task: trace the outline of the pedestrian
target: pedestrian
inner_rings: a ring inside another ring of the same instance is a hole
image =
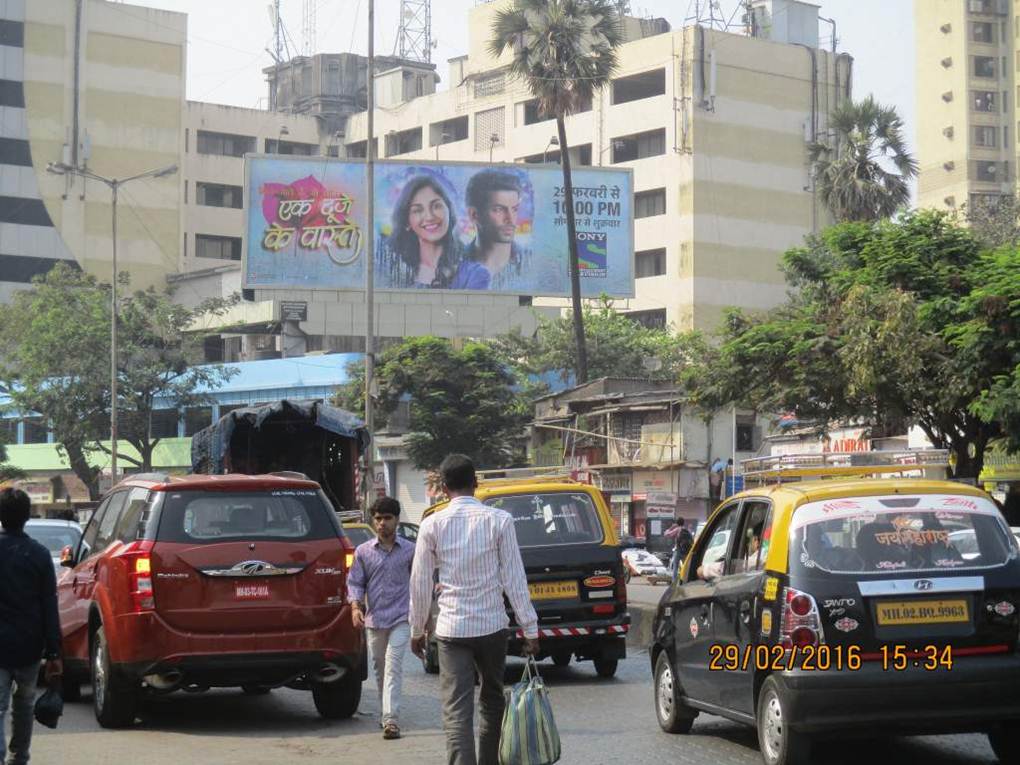
[[[28,764],[34,716],[34,704],[40,659],[45,658],[45,678],[48,684],[59,683],[63,670],[60,648],[61,639],[57,606],[56,580],[52,559],[47,549],[24,534],[24,527],[30,517],[31,505],[28,495],[19,489],[7,488],[0,491],[0,652],[0,761],[12,765]],[[5,738],[5,718],[8,707],[12,707],[12,724],[9,752]]]
[[[380,724],[383,730],[383,738],[389,740],[400,738],[399,718],[402,683],[403,664],[410,637],[410,627],[408,622],[410,577],[415,545],[396,534],[401,509],[398,501],[390,497],[382,497],[369,508],[377,539],[365,542],[358,546],[348,581],[348,588],[354,626],[366,628],[380,699]]]
[[[539,650],[536,612],[532,604],[512,518],[507,512],[483,504],[473,497],[477,486],[474,464],[466,455],[447,455],[440,467],[443,486],[450,499],[449,506],[425,519],[420,526],[411,578],[411,606],[412,652],[423,657],[427,637],[425,633],[433,595],[433,571],[437,568],[439,581],[438,614],[434,630],[438,645],[443,722],[449,765],[497,765],[504,700],[503,684],[509,621],[503,599],[505,593],[525,638],[524,652],[534,654]],[[475,671],[481,679],[479,702],[480,721],[477,757],[473,729]]]
[[[675,520],[674,527],[667,532],[668,536],[672,537],[674,545],[673,550],[673,555],[671,561],[671,576],[674,581],[677,576],[679,568],[693,544],[693,536],[690,531],[686,528],[686,523],[684,518],[680,517]]]
[[[721,490],[724,470],[726,464],[721,457],[715,460],[711,465],[709,479],[710,499],[714,502],[719,502],[721,497]]]

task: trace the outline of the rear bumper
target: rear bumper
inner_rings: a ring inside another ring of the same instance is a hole
[[[777,674],[789,704],[789,725],[802,732],[843,731],[883,731],[907,733],[925,733],[986,730],[1005,720],[1020,721],[1020,654],[956,658],[951,670],[930,671],[911,667],[904,671],[884,671],[878,663],[865,662],[858,671],[806,672],[799,670]]]
[[[316,673],[332,665],[348,673],[362,674],[363,664],[361,657],[312,652],[256,653],[173,656],[154,662],[114,665],[113,669],[126,679],[137,681],[149,676],[174,677],[174,688],[192,685],[211,687],[233,687],[245,685],[281,686]]]
[[[630,614],[626,612],[608,620],[588,621],[555,625],[540,625],[539,630],[540,657],[569,652],[577,654],[583,658],[626,658],[625,638],[630,628]],[[523,632],[515,626],[510,637],[508,652],[517,653],[523,642]]]

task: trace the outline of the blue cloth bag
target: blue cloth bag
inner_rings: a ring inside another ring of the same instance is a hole
[[[551,765],[561,758],[560,740],[547,691],[541,678],[534,657],[528,656],[521,682],[516,683],[507,693],[507,702],[502,723],[499,756],[500,765]]]

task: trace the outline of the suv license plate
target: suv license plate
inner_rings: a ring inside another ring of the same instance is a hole
[[[877,603],[876,608],[878,625],[886,626],[938,623],[968,622],[970,618],[967,600],[909,601],[898,601]]]
[[[557,582],[549,582],[533,583],[529,584],[530,595],[532,600],[539,600],[569,598],[578,598],[578,585],[576,581],[559,581]]]
[[[271,596],[270,590],[268,584],[245,584],[237,583],[235,586],[235,599],[240,600],[268,600]]]

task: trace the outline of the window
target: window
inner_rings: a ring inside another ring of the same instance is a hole
[[[540,107],[538,99],[533,99],[523,103],[524,118],[523,125],[530,125],[535,124],[553,119],[555,115],[550,115],[543,112]]]
[[[45,419],[41,417],[32,417],[23,419],[24,431],[23,443],[28,444],[48,443],[48,428]]]
[[[989,126],[973,126],[974,138],[974,145],[978,147],[993,148],[997,147],[997,128]]]
[[[1003,140],[1002,144],[1004,148],[1009,148],[1009,141],[1008,126],[1003,126]]]
[[[666,190],[663,188],[648,191],[636,192],[634,196],[634,218],[642,218],[666,214]]]
[[[995,37],[995,28],[993,24],[989,22],[971,22],[971,40],[975,42],[992,44],[996,42]]]
[[[474,87],[474,98],[482,98],[500,94],[505,91],[505,77],[503,73],[482,77],[476,80]]]
[[[771,504],[765,501],[750,500],[743,503],[744,521],[742,531],[738,539],[738,546],[735,550],[735,554],[730,560],[726,573],[742,573],[763,570],[770,544],[771,534]]]
[[[97,552],[101,551],[113,541],[114,533],[129,491],[119,491],[112,495],[107,509],[100,522],[93,549]]]
[[[255,152],[257,140],[253,137],[198,130],[197,135],[197,153],[226,156],[241,157],[246,153]]]
[[[153,438],[176,438],[178,435],[178,411],[175,409],[157,409],[152,411],[150,420],[151,434]]]
[[[984,91],[972,91],[972,97],[975,111],[995,113],[999,112],[997,93]]]
[[[666,329],[666,313],[665,309],[656,309],[654,310],[627,312],[624,315],[633,321],[645,327],[652,329]]]
[[[418,127],[412,129],[393,133],[386,136],[385,144],[387,157],[404,154],[420,150],[422,147],[422,129]]]
[[[591,166],[592,162],[592,146],[590,143],[577,146],[570,147],[570,155],[572,166]],[[550,146],[548,150],[539,154],[529,155],[516,160],[528,164],[555,163],[560,163],[560,154],[559,149]]]
[[[475,113],[475,151],[489,151],[492,146],[503,144],[505,134],[505,122],[504,106]]]
[[[265,141],[265,153],[271,154],[309,156],[314,156],[318,154],[319,147],[315,144],[267,139]]]
[[[241,261],[241,238],[231,237],[196,234],[195,241],[195,257],[226,260]]]
[[[696,547],[689,571],[691,579],[715,580],[722,575],[732,542],[737,535],[738,522],[740,518],[739,503],[733,503],[719,510],[714,522],[702,535],[705,541],[702,546]]]
[[[605,534],[589,495],[582,493],[556,492],[543,494],[527,494],[503,496],[488,499],[485,503],[508,512],[514,520],[514,527],[520,548],[567,544],[601,542]]]
[[[666,273],[666,250],[664,248],[635,252],[635,278],[642,278],[663,275]]]
[[[996,63],[994,57],[980,56],[972,56],[972,76],[984,78],[992,78],[996,77]]]
[[[612,163],[618,163],[636,160],[665,154],[665,128],[616,138],[612,142]]]
[[[976,160],[973,164],[973,179],[978,181],[987,182],[1004,182],[1008,180],[1007,164],[1003,162]]]
[[[339,146],[335,145],[330,145],[327,149],[327,156],[330,157],[335,158],[339,157]]]
[[[435,123],[430,124],[430,145],[435,146],[467,139],[469,130],[469,119],[467,115]]]
[[[202,407],[190,407],[185,410],[184,420],[185,422],[185,437],[191,437],[200,430],[212,424],[212,408],[207,405]]]
[[[996,194],[980,193],[975,193],[969,195],[969,207],[973,210],[987,210],[996,208],[1000,201],[1000,195]]]
[[[278,495],[274,493],[231,493],[193,491],[168,493],[163,505],[158,533],[160,541],[193,544],[214,544],[230,538],[256,539],[270,541],[318,540],[336,538],[337,530],[331,517],[332,513],[319,491],[298,489]]]
[[[738,423],[736,426],[736,447],[737,451],[747,452],[756,451],[758,446],[756,436],[756,426],[752,423]]]
[[[612,82],[612,104],[621,104],[666,94],[665,84],[666,80],[664,68],[616,79]]]
[[[243,187],[210,183],[196,182],[196,200],[198,205],[242,209]]]
[[[146,527],[150,516],[149,493],[147,489],[138,487],[130,490],[127,494],[125,505],[113,533],[114,538],[126,544],[145,538]]]

